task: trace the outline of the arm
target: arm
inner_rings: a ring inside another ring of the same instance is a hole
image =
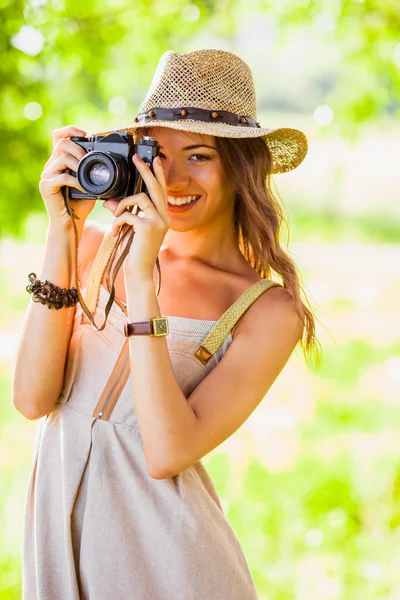
[[[165,338],[155,338],[140,336],[130,338],[132,381],[136,412],[145,451],[149,474],[155,478],[172,477],[200,459],[228,438],[244,423],[264,397],[290,357],[302,334],[302,325],[295,308],[294,302],[286,289],[273,288],[261,296],[242,317],[237,327],[234,339],[224,358],[198,386],[187,400],[179,387],[172,368]],[[160,314],[153,284],[138,283],[128,291],[128,311],[130,320],[141,320]]]
[[[65,308],[57,310],[31,300],[24,320],[15,358],[12,379],[12,397],[15,408],[28,419],[37,419],[49,413],[53,409],[61,391],[63,383],[65,362],[71,333],[75,307]],[[85,135],[85,132],[70,126],[53,131],[53,151],[43,170],[39,186],[49,219],[43,265],[37,276],[63,288],[69,288],[75,286],[75,239],[71,219],[66,210],[61,189],[64,185],[82,190],[76,178],[66,172],[67,167],[75,172],[79,162],[86,152],[69,138],[75,135]],[[80,270],[87,263],[90,247],[90,235],[82,236],[86,219],[96,202],[96,200],[70,200],[70,204],[78,218],[77,222],[78,240],[86,241],[80,244]],[[86,232],[90,233],[91,229],[86,227]]]
[[[274,287],[261,296],[240,319],[233,341],[224,358],[200,384],[187,401],[179,386],[170,359],[166,339],[143,336],[131,336],[129,342],[133,395],[138,423],[143,443],[148,473],[155,478],[171,477],[189,466],[227,439],[251,414],[267,392],[287,361],[300,338],[303,326],[288,290]],[[118,204],[111,201],[104,204],[116,217],[111,230],[115,236],[118,227],[126,223],[135,227],[135,238],[124,264],[124,271],[129,321],[143,321],[160,315],[153,279],[154,264],[170,222],[168,213],[166,184],[160,160],[154,159],[154,177],[141,160],[134,157],[134,161],[146,184],[152,200],[144,193],[125,198]],[[142,218],[125,209],[136,205],[144,212]]]
[[[38,419],[52,411],[60,394],[63,383],[65,364],[76,306],[56,310],[40,303],[35,303],[31,298],[24,320],[15,358],[12,379],[12,397],[15,408],[28,419]],[[47,279],[56,285],[68,288],[75,285],[74,268],[74,236],[72,228],[48,226],[44,257],[41,269],[37,275],[41,279]],[[87,223],[84,233],[78,229],[82,238],[79,248],[80,272],[84,270],[89,256],[92,227]]]
[[[70,337],[75,307],[54,310],[31,299],[26,313],[16,354],[13,372],[12,396],[15,408],[28,419],[36,419],[51,412],[62,388],[63,376],[63,369]],[[46,279],[61,287],[71,287],[73,272],[73,230],[48,227],[43,264],[38,277],[42,279]]]

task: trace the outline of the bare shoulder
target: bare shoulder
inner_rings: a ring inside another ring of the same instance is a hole
[[[265,337],[266,330],[272,335],[285,335],[294,340],[300,339],[303,331],[303,323],[298,313],[296,304],[289,290],[281,286],[274,286],[266,291],[253,303],[240,320],[236,330],[234,336],[242,332],[246,332],[246,337],[261,338]]]
[[[301,320],[297,313],[296,307],[289,290],[281,287],[273,287],[264,292],[249,308],[240,319],[236,334],[224,357],[193,391],[187,400],[197,417],[198,427],[196,435],[192,435],[184,450],[166,469],[168,476],[175,475],[219,445],[237,430],[247,419],[261,402],[288,361],[300,338],[300,326]]]
[[[88,219],[85,224],[79,246],[79,265],[78,265],[81,283],[83,287],[85,284],[85,275],[92,264],[102,241],[107,230],[107,226]]]

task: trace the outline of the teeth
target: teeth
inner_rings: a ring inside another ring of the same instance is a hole
[[[168,196],[168,203],[172,204],[173,205],[180,205],[187,204],[199,198],[201,196],[190,196],[178,198],[176,198]]]

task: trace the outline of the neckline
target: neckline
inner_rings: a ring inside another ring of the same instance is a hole
[[[170,315],[162,315],[170,319],[188,321],[202,323],[209,323],[213,324],[217,323],[217,320],[210,320],[200,319],[189,317],[176,316]],[[116,309],[126,320],[126,315],[120,307],[115,301],[111,308],[110,312]],[[100,291],[105,294],[109,297],[109,293],[102,283],[100,285]]]

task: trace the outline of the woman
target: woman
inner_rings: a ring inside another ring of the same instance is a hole
[[[154,174],[138,157],[133,160],[149,191],[104,204],[116,217],[110,231],[85,221],[95,201],[75,200],[70,204],[79,220],[79,277],[89,307],[103,317],[107,298],[105,270],[117,232],[123,226],[132,225],[136,236],[115,282],[117,305],[113,305],[106,326],[101,332],[92,327],[80,305],[50,310],[36,302],[30,304],[14,370],[14,405],[30,420],[45,417],[38,432],[26,503],[23,555],[23,599],[157,600],[252,599],[258,598],[242,549],[225,517],[216,490],[200,459],[235,432],[261,401],[300,341],[306,354],[316,350],[314,317],[300,297],[297,267],[278,244],[283,212],[270,189],[270,174],[294,169],[304,158],[308,148],[304,134],[294,129],[263,129],[256,121],[254,89],[250,69],[235,54],[214,50],[203,50],[186,54],[167,52],[162,58],[134,125],[126,128],[139,138],[145,134],[154,136],[160,144],[161,156],[154,160]],[[86,133],[70,126],[54,132],[54,150],[43,172],[40,189],[50,218],[41,278],[67,289],[74,280],[74,235],[60,189],[64,185],[81,189],[75,178],[63,172],[68,168],[74,171],[86,152],[68,137]],[[153,319],[164,316],[169,335],[152,336]],[[162,270],[162,289],[157,297],[155,285],[157,257]],[[283,285],[268,279],[273,273],[280,277]],[[122,361],[124,347],[129,351],[129,361]],[[127,210],[137,204],[142,215]],[[136,335],[141,326],[147,335]]]

